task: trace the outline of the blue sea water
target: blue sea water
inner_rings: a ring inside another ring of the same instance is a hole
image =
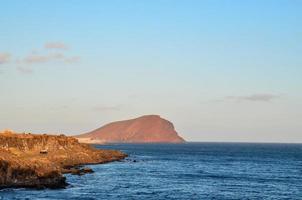
[[[105,199],[123,200],[128,199],[153,199],[157,200],[178,199],[296,199],[302,199],[302,144],[258,144],[236,143],[186,143],[184,144],[123,144],[101,145],[96,147],[101,148],[122,150],[131,156],[124,161],[90,166],[96,173],[80,176],[67,175],[67,180],[71,184],[67,189],[51,190],[9,189],[0,191],[0,199],[74,199],[84,200]]]

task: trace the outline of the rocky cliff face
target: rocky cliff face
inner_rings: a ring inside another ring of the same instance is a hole
[[[85,164],[91,164],[104,163],[122,159],[127,156],[121,152],[112,150],[98,150],[84,144],[80,144],[75,138],[62,135],[58,136],[50,135],[16,134],[8,131],[0,133],[0,188],[11,187],[28,187],[45,188],[43,187],[53,188],[64,187],[66,184],[65,177],[61,174],[65,173],[74,172],[73,167]]]
[[[77,145],[78,145],[78,143],[76,139],[71,137],[67,137],[63,135],[57,136],[44,134],[44,135],[21,134],[15,134],[12,132],[5,132],[0,135],[0,148],[9,150],[16,149],[20,151],[26,152],[31,151],[38,151],[42,149],[46,149],[50,151],[61,150],[66,150],[72,148]]]
[[[49,162],[43,161],[39,162],[28,159],[24,159],[11,153],[12,152],[0,149],[0,188],[17,187],[43,188],[64,188],[67,184],[65,178],[57,167]]]
[[[91,142],[95,141],[112,143],[116,142],[135,143],[177,143],[184,142],[184,139],[179,136],[175,129],[173,124],[157,115],[147,115],[134,119],[116,122],[111,123],[104,126],[91,132],[81,135],[77,136],[81,141],[86,142],[90,140]]]

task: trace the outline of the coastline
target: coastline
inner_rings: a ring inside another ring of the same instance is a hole
[[[84,166],[90,164],[102,164],[110,162],[117,161],[124,159],[127,155],[119,151],[113,150],[105,150],[97,149],[89,145],[79,143],[77,139],[61,135],[49,135],[19,134],[11,132],[0,133],[0,189],[7,188],[35,188],[39,189],[44,188],[65,188],[68,184],[63,174],[70,173],[74,175],[82,175],[86,173],[91,173],[94,171]]]

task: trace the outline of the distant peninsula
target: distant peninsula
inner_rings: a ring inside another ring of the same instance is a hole
[[[113,122],[103,126],[93,131],[83,134],[75,136],[80,142],[85,143],[148,143],[182,143],[186,141],[176,132],[173,124],[169,121],[160,117],[159,115],[146,115],[137,118],[128,120]]]

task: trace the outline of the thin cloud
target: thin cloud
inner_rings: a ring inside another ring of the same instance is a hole
[[[4,64],[10,61],[11,55],[8,53],[0,53],[0,64]]]
[[[45,49],[53,49],[56,51],[44,51],[40,52],[36,50],[34,50],[26,56],[22,58],[18,58],[14,60],[14,64],[20,65],[16,67],[16,70],[23,74],[28,74],[33,73],[33,69],[25,65],[37,64],[56,63],[60,63],[71,64],[79,62],[82,59],[78,56],[67,55],[63,53],[58,51],[59,50],[65,50],[69,48],[67,45],[61,42],[49,42],[44,45]],[[5,64],[11,61],[11,54],[10,54],[6,52],[0,52],[0,65]],[[21,66],[24,65],[26,66]],[[1,73],[3,72],[2,70]]]
[[[230,96],[226,97],[227,99],[239,101],[243,101],[260,102],[270,102],[275,99],[280,98],[280,95],[271,94],[267,93],[262,93],[264,94],[255,94],[244,96]]]
[[[30,64],[36,63],[40,63],[47,62],[51,60],[51,57],[50,56],[38,55],[30,55],[24,58],[24,62]]]
[[[64,43],[60,42],[49,42],[48,44],[47,42],[44,46],[45,49],[53,49],[62,50],[66,50],[70,48]]]
[[[71,57],[65,55],[61,53],[55,53],[53,54],[39,55],[35,54],[27,55],[29,56],[25,57],[23,61],[28,64],[36,64],[41,63],[56,62],[71,63],[75,63],[79,61],[80,59],[80,57],[79,56],[75,56]]]

